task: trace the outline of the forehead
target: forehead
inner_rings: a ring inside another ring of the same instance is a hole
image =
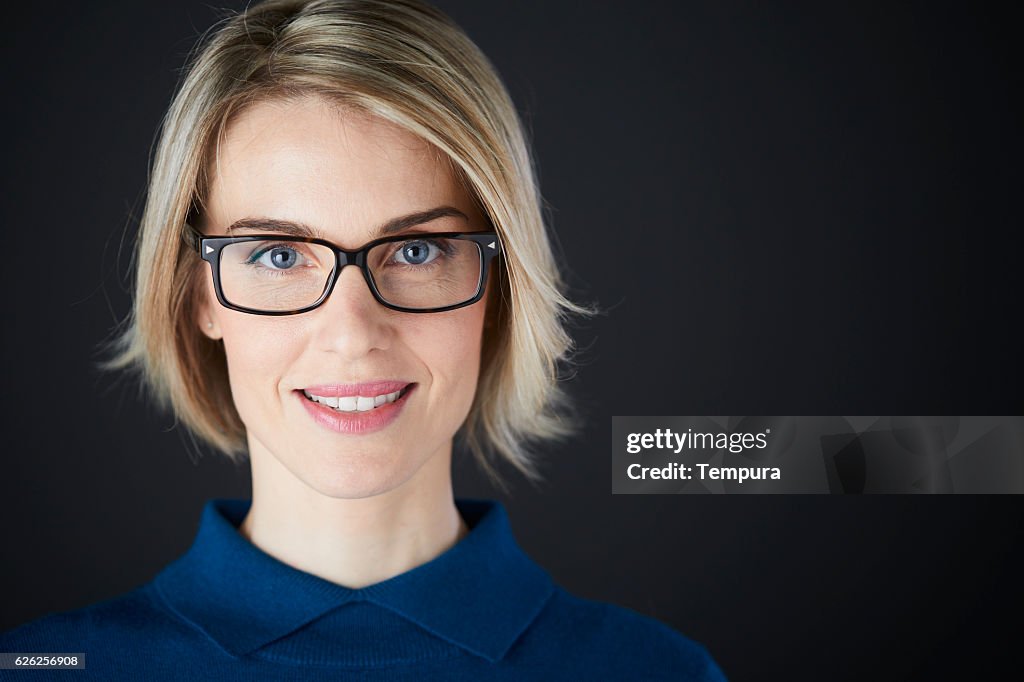
[[[254,216],[294,220],[316,226],[327,236],[354,242],[372,237],[373,228],[396,216],[449,204],[470,213],[471,204],[441,153],[432,145],[388,121],[359,112],[340,109],[327,101],[313,97],[299,100],[258,102],[241,113],[228,127],[220,151],[210,160],[209,225],[218,233],[235,220]]]

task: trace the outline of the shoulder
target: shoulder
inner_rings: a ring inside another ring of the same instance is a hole
[[[108,645],[122,643],[129,646],[133,641],[145,641],[167,634],[167,630],[181,627],[176,620],[157,604],[152,583],[148,583],[128,592],[76,609],[50,613],[0,633],[0,652],[31,652],[54,651],[65,652],[84,651],[94,642]]]
[[[548,601],[531,630],[531,637],[552,641],[563,651],[569,649],[578,661],[589,661],[611,678],[692,680],[696,682],[723,682],[727,679],[705,646],[658,620],[623,606],[579,597],[556,585]]]

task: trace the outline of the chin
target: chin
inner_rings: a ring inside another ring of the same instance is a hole
[[[412,477],[414,470],[398,462],[360,457],[355,457],[328,465],[316,466],[303,477],[307,485],[323,496],[338,499],[359,499],[383,494],[401,486]]]

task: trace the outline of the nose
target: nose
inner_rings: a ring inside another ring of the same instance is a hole
[[[348,266],[340,270],[328,299],[311,313],[316,319],[318,348],[336,353],[348,361],[355,361],[375,349],[386,350],[391,332],[391,311],[377,302],[358,267]]]

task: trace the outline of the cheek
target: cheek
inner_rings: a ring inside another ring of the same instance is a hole
[[[276,398],[280,381],[293,361],[292,350],[296,343],[285,326],[276,318],[251,316],[240,313],[221,315],[221,326],[231,389],[236,408],[244,423],[249,425],[253,419],[267,415],[273,405],[279,402]]]
[[[420,324],[407,338],[407,343],[416,352],[431,377],[433,400],[446,402],[468,410],[474,394],[479,372],[484,316],[484,306],[471,306],[448,313],[438,314]]]

